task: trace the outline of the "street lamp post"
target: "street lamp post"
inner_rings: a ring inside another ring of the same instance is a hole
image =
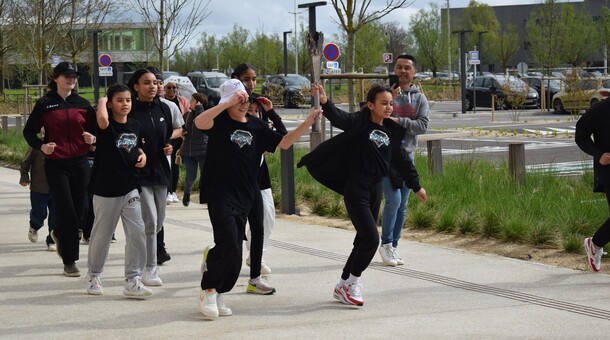
[[[460,80],[462,108],[462,113],[466,113],[466,98],[465,94],[466,80],[466,60],[464,50],[465,52],[465,33],[473,31],[471,30],[465,30],[461,30],[453,31],[453,33],[460,33],[460,55],[461,75]]]
[[[284,31],[283,34],[283,39],[284,59],[284,75],[287,75],[288,71],[288,61],[287,42],[287,35],[293,32],[291,31]]]
[[[98,60],[99,56],[98,47],[98,35],[102,30],[91,30],[92,35],[93,61],[92,66],[94,94],[94,103],[96,106],[100,96],[99,91],[99,70],[97,66],[99,62]]]

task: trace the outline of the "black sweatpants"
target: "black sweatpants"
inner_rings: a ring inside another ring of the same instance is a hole
[[[47,159],[45,162],[45,171],[49,186],[50,193],[56,205],[56,209],[57,225],[55,229],[55,234],[58,239],[58,250],[59,254],[62,258],[64,264],[69,264],[79,260],[79,229],[83,224],[85,206],[87,198],[86,189],[89,183],[90,175],[90,168],[86,156],[62,160],[51,160]]]
[[[592,240],[595,245],[599,247],[603,247],[610,242],[610,218],[608,218],[598,229],[594,235]],[[605,185],[604,188],[607,201],[610,210],[610,185]]]
[[[239,276],[242,264],[242,248],[244,237],[247,218],[246,214],[238,211],[227,204],[224,200],[211,199],[208,203],[208,210],[213,229],[215,246],[209,252],[207,258],[207,271],[202,275],[201,288],[206,289],[215,288],[218,293],[224,293],[230,291],[234,286]]]
[[[344,193],[344,200],[347,211],[356,230],[356,234],[353,244],[353,248],[345,265],[341,277],[343,279],[348,279],[350,274],[360,277],[362,273],[368,266],[372,260],[379,245],[379,234],[377,226],[377,220],[379,213],[381,201],[381,179],[372,181],[364,176],[352,175],[347,181]]]
[[[263,208],[262,197],[259,189],[255,195],[253,205],[248,216],[248,221],[250,228],[250,278],[253,279],[261,275],[261,265],[263,252],[264,234],[264,227]]]

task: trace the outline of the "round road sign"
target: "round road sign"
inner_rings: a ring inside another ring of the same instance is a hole
[[[339,46],[333,43],[329,43],[324,46],[323,51],[324,56],[327,61],[335,61],[339,59],[340,53]]]
[[[106,54],[102,54],[99,58],[99,64],[104,67],[107,67],[111,65],[112,61],[110,55]]]

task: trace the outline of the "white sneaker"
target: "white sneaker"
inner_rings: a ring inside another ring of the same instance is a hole
[[[172,193],[172,203],[178,203],[181,201],[178,198],[176,193],[174,193],[176,192]]]
[[[272,272],[269,266],[267,265],[266,264],[264,260],[262,260],[261,263],[261,269],[260,274],[263,275],[268,275],[272,273]],[[250,256],[248,256],[246,260],[246,265],[250,267],[251,265]]]
[[[207,259],[209,251],[215,246],[213,245],[209,245],[204,249],[202,262],[200,268],[200,270],[201,274],[202,274],[207,271]]]
[[[198,301],[200,312],[205,316],[209,318],[217,318],[219,315],[219,309],[217,303],[218,295],[215,289],[207,289],[200,292]]]
[[[361,287],[358,281],[346,284],[341,287],[340,292],[343,298],[342,302],[353,305],[362,306],[364,303],[361,293]]]
[[[136,298],[141,299],[149,296],[153,294],[152,290],[144,286],[140,278],[136,276],[134,279],[126,281],[125,288],[123,294],[127,297],[132,298]]]
[[[35,243],[38,241],[38,237],[37,230],[33,229],[35,228],[30,227],[28,233],[28,240],[29,238],[30,242]]]
[[[391,243],[387,243],[380,246],[379,250],[382,260],[385,265],[394,267],[397,265],[397,261],[394,257]]]
[[[601,265],[601,258],[604,253],[603,248],[599,248],[597,251],[592,241],[592,238],[584,238],[584,247],[586,251],[588,262],[592,270],[596,272],[600,271]]]
[[[103,288],[101,282],[101,280],[99,276],[91,275],[89,275],[87,293],[90,295],[102,295],[103,293]]]
[[[223,294],[217,294],[217,305],[219,316],[230,316],[232,315],[232,311],[225,303]]]
[[[397,265],[404,265],[404,261],[400,255],[397,251],[397,248],[393,247],[392,246],[392,250],[393,256],[397,263]]]
[[[169,205],[173,202],[173,198],[171,193],[168,192],[166,199],[166,204]]]
[[[261,275],[268,275],[272,273],[272,272],[269,266],[263,261],[262,263],[261,261]]]
[[[276,289],[269,284],[262,276],[260,276],[254,279],[250,279],[248,282],[247,291],[247,293],[253,293],[263,295],[270,295],[276,292]]]
[[[335,286],[333,293],[333,297],[337,300],[345,304],[351,304],[345,300],[341,292],[342,287],[343,285],[339,283],[338,282]]]
[[[158,275],[159,271],[157,267],[155,267],[151,269],[146,268],[143,275],[141,280],[145,285],[150,286],[162,286],[162,281],[160,277]]]

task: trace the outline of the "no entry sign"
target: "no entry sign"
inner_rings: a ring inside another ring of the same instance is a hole
[[[109,54],[102,54],[99,58],[99,62],[100,66],[107,67],[111,65],[112,61],[112,60]]]
[[[324,56],[327,61],[335,61],[339,59],[340,53],[339,46],[333,43],[329,43],[324,46],[323,51]]]

